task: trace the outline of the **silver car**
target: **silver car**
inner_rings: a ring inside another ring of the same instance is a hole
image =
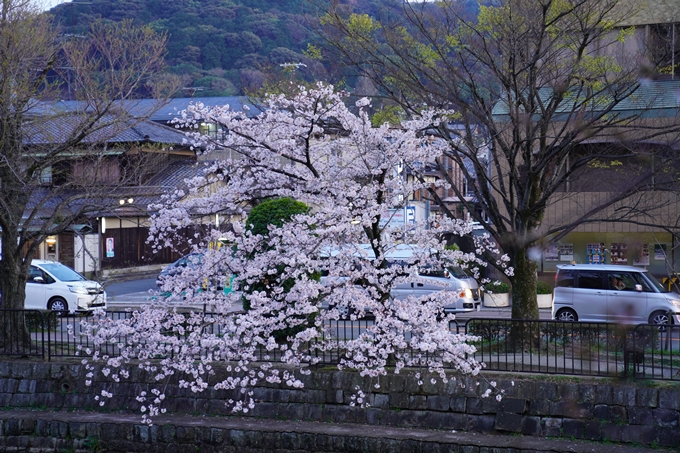
[[[564,321],[602,322],[628,324],[668,324],[680,323],[680,295],[667,290],[652,276],[644,269],[632,266],[614,265],[577,264],[558,266],[555,278],[555,288],[553,294],[552,315],[554,319]]]

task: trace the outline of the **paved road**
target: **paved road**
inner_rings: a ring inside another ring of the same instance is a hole
[[[115,283],[111,284],[106,287],[109,308],[113,310],[130,307],[138,307],[152,301],[153,297],[158,296],[153,292],[157,291],[156,282],[155,278],[144,279]],[[464,321],[471,318],[510,318],[511,307],[498,308],[494,307],[482,307],[480,311],[465,313],[461,313],[456,316],[459,321]],[[551,319],[551,314],[550,309],[540,309],[540,319]]]

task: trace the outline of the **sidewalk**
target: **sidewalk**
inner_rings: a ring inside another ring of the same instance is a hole
[[[403,428],[386,426],[258,419],[246,417],[205,417],[186,415],[162,415],[154,418],[154,426],[148,427],[142,424],[140,414],[81,412],[62,412],[35,410],[0,410],[4,439],[0,436],[0,447],[20,446],[23,437],[35,443],[41,438],[46,440],[57,438],[60,443],[84,444],[91,439],[96,439],[99,447],[111,452],[122,451],[134,446],[134,451],[180,451],[189,447],[209,451],[245,451],[289,452],[334,451],[360,451],[386,451],[385,447],[399,449],[391,451],[491,451],[500,453],[521,452],[541,453],[558,452],[583,453],[658,453],[670,450],[584,441],[522,436]],[[11,451],[28,451],[19,448]]]

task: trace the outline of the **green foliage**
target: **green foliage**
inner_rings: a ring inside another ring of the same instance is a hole
[[[551,288],[547,283],[540,281],[538,281],[536,287],[537,294],[551,294],[552,292]]]
[[[498,294],[509,293],[510,289],[510,288],[506,283],[502,282],[492,282],[485,285],[484,288],[486,291],[494,294]]]
[[[264,201],[252,209],[247,218],[246,223],[246,229],[254,234],[259,234],[267,237],[269,231],[268,226],[273,225],[279,227],[296,215],[309,213],[310,208],[303,203],[287,197]]]
[[[386,123],[392,125],[400,125],[403,118],[404,111],[398,106],[386,106],[381,109],[375,112],[371,118],[371,122],[374,127],[378,127]]]
[[[246,221],[246,228],[253,234],[263,235],[264,241],[263,249],[267,249],[267,239],[269,232],[269,225],[280,227],[285,223],[289,221],[296,215],[305,214],[311,209],[305,204],[288,197],[283,197],[262,202],[251,210]],[[297,281],[292,278],[282,278],[288,267],[284,264],[277,264],[275,274],[269,274],[257,281],[250,284],[244,292],[249,295],[256,291],[262,291],[269,293],[275,289],[282,289],[284,294],[289,292]],[[293,336],[313,324],[317,313],[312,313],[306,316],[306,322],[273,332],[274,338],[278,341],[285,341],[288,336]],[[311,280],[319,281],[321,276],[320,272],[314,272],[306,276]],[[245,296],[242,300],[244,310],[250,310],[250,303]]]

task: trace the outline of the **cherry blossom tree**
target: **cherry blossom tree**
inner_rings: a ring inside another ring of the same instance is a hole
[[[190,226],[205,232],[190,239],[202,258],[198,264],[166,281],[162,290],[172,295],[120,322],[103,317],[83,327],[94,339],[93,360],[105,362],[104,371],[118,379],[125,376],[125,364],[135,361],[155,375],[160,383],[177,374],[182,385],[197,391],[213,388],[235,390],[236,396],[227,402],[236,411],[248,412],[254,405],[250,389],[262,380],[302,388],[302,376],[330,350],[338,354],[338,368],[355,370],[371,379],[371,388],[378,388],[381,375],[409,371],[447,381],[459,373],[477,375],[483,366],[471,358],[475,350],[467,337],[449,329],[454,316],[443,309],[460,295],[447,289],[425,296],[393,297],[396,284],[423,280],[417,271],[425,267],[444,268],[455,263],[471,269],[486,265],[474,255],[448,249],[442,239],[444,233],[469,234],[470,226],[459,221],[445,219],[437,224],[398,224],[393,220],[411,193],[424,187],[417,179],[405,180],[404,167],[415,173],[441,155],[444,145],[427,137],[426,130],[447,120],[453,112],[426,109],[399,127],[373,127],[366,111],[370,101],[362,99],[352,109],[345,104],[346,96],[320,84],[312,89],[300,87],[296,96],[273,95],[265,99],[263,112],[256,116],[226,107],[208,108],[196,103],[184,112],[176,125],[197,130],[201,122],[217,123],[226,133],[219,137],[190,133],[190,140],[207,154],[224,155],[220,150],[232,151],[232,159],[217,159],[206,165],[204,175],[186,182],[186,188],[167,195],[150,231],[157,246],[172,245],[178,234]],[[312,208],[256,234],[243,220],[253,203],[287,196]],[[370,315],[370,323],[349,335],[339,336],[333,328],[346,317],[348,322]],[[140,396],[147,417],[159,412],[163,399],[159,389],[156,394]],[[508,260],[480,239],[477,252],[496,253],[500,264]],[[213,371],[222,363],[233,375],[219,382]],[[409,257],[395,262],[389,258],[396,249],[410,249]],[[358,389],[352,404],[367,405],[366,389]],[[251,307],[247,312],[233,313],[231,307],[240,306],[244,297]],[[285,329],[293,333],[283,340],[273,334]],[[219,230],[227,218],[232,225],[229,231]],[[218,291],[230,281],[232,292]],[[194,307],[185,314],[178,305]],[[268,290],[259,290],[266,278]],[[209,247],[220,242],[229,246]]]

